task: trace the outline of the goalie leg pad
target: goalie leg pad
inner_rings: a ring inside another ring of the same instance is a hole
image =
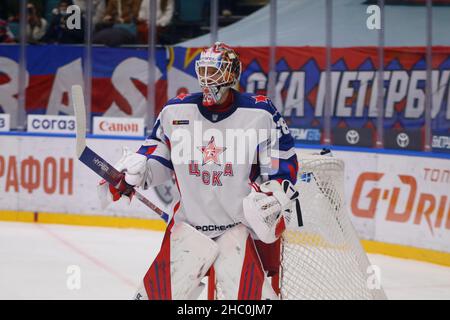
[[[166,231],[160,251],[144,277],[144,284],[146,295],[148,299],[165,300],[192,299],[201,285],[201,281],[218,255],[218,246],[214,241],[184,222],[180,222],[175,224],[171,230]]]
[[[254,243],[247,229],[244,225],[238,225],[227,231],[216,241],[219,246],[220,253],[214,264],[216,287],[216,296],[218,299],[235,300],[245,300],[279,299],[272,288],[270,283],[265,274]]]

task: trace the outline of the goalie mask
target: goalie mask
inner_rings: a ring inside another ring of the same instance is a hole
[[[203,105],[210,106],[219,103],[228,89],[234,86],[238,83],[241,71],[241,63],[236,52],[230,47],[221,42],[217,42],[211,47],[203,50],[198,61],[196,61],[195,68],[199,83],[202,89],[203,95]]]

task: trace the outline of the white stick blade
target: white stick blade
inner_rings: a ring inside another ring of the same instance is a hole
[[[71,91],[76,120],[76,149],[77,157],[80,157],[86,145],[85,141],[86,129],[86,111],[82,87],[79,85],[73,85]]]

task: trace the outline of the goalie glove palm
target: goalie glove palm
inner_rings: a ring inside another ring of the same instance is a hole
[[[277,240],[286,227],[284,221],[285,215],[291,215],[293,211],[299,208],[298,197],[299,193],[289,180],[285,180],[280,183],[275,180],[271,180],[259,186],[253,183],[254,190],[243,200],[244,215],[248,223],[260,240],[266,243],[271,243]]]

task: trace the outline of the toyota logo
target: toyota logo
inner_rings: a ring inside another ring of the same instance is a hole
[[[398,146],[402,148],[406,148],[409,144],[409,136],[405,133],[401,132],[403,133],[398,134],[396,139]]]
[[[348,143],[353,145],[358,143],[360,138],[359,133],[355,130],[349,130],[346,134],[346,139]]]

